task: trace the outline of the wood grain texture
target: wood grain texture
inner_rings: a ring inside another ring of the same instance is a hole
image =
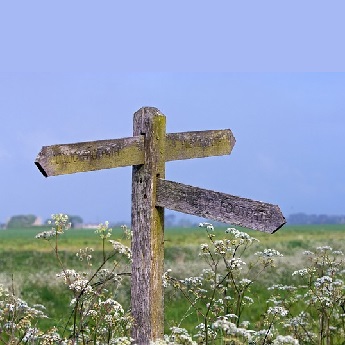
[[[198,131],[175,133],[168,133],[166,139],[166,161],[183,160],[193,158],[200,158],[214,156],[226,155],[230,154],[235,144],[235,139],[230,129],[223,130],[216,130]]]
[[[284,225],[286,221],[278,206],[262,202],[204,189],[170,181],[159,179],[157,182],[157,205],[173,210],[189,214],[196,215],[201,217],[244,227],[269,233],[273,233]]]
[[[134,137],[141,134],[145,136],[144,144],[145,156],[144,164],[133,166],[132,173],[132,229],[133,233],[132,244],[132,253],[133,257],[131,281],[131,307],[134,324],[132,331],[132,336],[136,344],[148,344],[154,340],[163,338],[164,328],[164,300],[162,278],[164,271],[164,209],[156,206],[156,184],[158,177],[164,178],[165,170],[164,152],[165,128],[165,117],[155,108],[142,108],[134,114]]]
[[[35,161],[38,168],[45,177],[114,168],[119,167],[144,164],[145,151],[144,146],[144,136],[140,134],[136,136],[127,138],[104,140],[47,146],[42,147]],[[169,133],[164,136],[161,145],[164,145],[164,161],[168,161],[224,155],[230,154],[235,142],[232,132],[228,129],[223,130],[216,130],[175,133]]]
[[[102,140],[91,142],[80,142],[80,143],[45,146],[41,149],[36,159],[35,163],[41,172],[45,177],[52,176],[105,169],[134,165],[143,163],[144,159],[144,137],[141,135],[135,137],[107,140]]]

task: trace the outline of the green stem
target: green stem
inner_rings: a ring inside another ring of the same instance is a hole
[[[241,311],[240,311],[243,298],[243,291],[240,291],[237,297],[236,308],[236,313],[237,317],[236,326],[239,327],[240,321],[240,317]]]
[[[102,244],[103,258],[103,262],[104,264],[106,260],[105,249],[105,239],[104,236],[102,241],[103,243]]]
[[[74,308],[74,312],[73,327],[73,339],[76,340],[76,329],[77,317],[77,313],[79,301],[77,298],[76,303]]]
[[[271,322],[267,331],[263,340],[263,341],[262,345],[265,345],[266,341],[267,338],[270,330],[273,324],[273,320],[272,318],[272,322]]]
[[[205,344],[207,345],[208,343],[208,329],[207,314],[204,320],[205,334]]]

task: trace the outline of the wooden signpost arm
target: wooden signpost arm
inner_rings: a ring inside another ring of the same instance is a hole
[[[286,221],[278,206],[262,202],[214,191],[191,186],[167,180],[159,179],[157,183],[157,197],[156,199],[157,205],[173,210],[189,214],[196,215],[201,217],[265,232],[270,233],[274,233],[284,225]]]
[[[164,209],[156,206],[156,183],[158,178],[164,178],[165,172],[165,144],[166,118],[155,108],[143,108],[134,114],[133,128],[134,136],[144,135],[145,160],[143,165],[134,165],[132,172],[132,229],[133,233],[132,244],[132,252],[133,258],[131,282],[131,307],[134,320],[134,326],[132,330],[132,336],[137,344],[145,345],[154,340],[163,338],[164,328],[164,306],[162,278],[164,267]]]
[[[118,167],[138,165],[144,164],[145,151],[144,146],[144,135],[138,134],[139,135],[127,138],[104,140],[47,146],[43,146],[34,163],[45,177],[114,168]],[[177,133],[167,133],[165,137],[165,162],[170,161],[224,155],[230,154],[235,144],[235,139],[230,129],[224,129],[222,130],[215,130],[197,131]]]

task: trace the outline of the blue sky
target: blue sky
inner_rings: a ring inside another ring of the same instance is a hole
[[[167,163],[166,177],[172,180],[280,205],[285,215],[297,212],[343,214],[345,191],[343,180],[345,165],[342,158],[345,121],[345,73],[196,73],[133,73],[135,74],[40,75],[9,77],[0,83],[1,103],[1,113],[6,115],[3,123],[0,144],[0,160],[2,168],[1,189],[6,197],[1,212],[1,220],[18,213],[32,213],[47,217],[52,213],[63,212],[81,214],[85,219],[101,221],[107,219],[130,219],[131,168],[124,168],[46,178],[40,175],[33,163],[37,154],[43,145],[125,137],[132,136],[132,114],[142,106],[148,105],[157,107],[167,116],[167,132],[231,128],[237,141],[231,156],[226,156]]]
[[[28,3],[0,4],[1,55],[0,60],[0,164],[1,168],[0,183],[1,198],[0,223],[15,214],[33,213],[47,219],[51,213],[63,212],[81,215],[86,221],[125,220],[130,219],[131,167],[47,178],[39,174],[33,163],[42,145],[125,137],[132,135],[132,114],[145,105],[158,107],[167,117],[167,132],[230,128],[237,139],[233,154],[226,156],[167,163],[166,177],[172,180],[280,205],[285,216],[294,212],[344,214],[345,172],[343,135],[345,127],[345,68],[341,34],[344,24],[341,17],[343,6],[338,2],[327,4],[306,1],[303,6],[297,2],[284,3],[281,8],[269,1],[247,7],[223,1],[213,5],[202,2],[171,3],[149,2],[145,5],[135,2],[118,5],[105,1],[98,5],[85,1],[51,3],[35,1]]]

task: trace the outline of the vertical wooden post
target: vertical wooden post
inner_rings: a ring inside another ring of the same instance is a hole
[[[144,135],[145,160],[143,165],[134,165],[132,172],[132,207],[131,211],[133,236],[132,241],[132,253],[133,257],[131,283],[131,307],[134,324],[132,336],[137,344],[145,345],[156,339],[163,338],[164,330],[164,293],[162,283],[162,278],[164,267],[164,207],[156,207],[156,182],[158,178],[165,178],[165,151],[166,119],[157,108],[145,107],[135,112],[133,120],[133,136]]]

